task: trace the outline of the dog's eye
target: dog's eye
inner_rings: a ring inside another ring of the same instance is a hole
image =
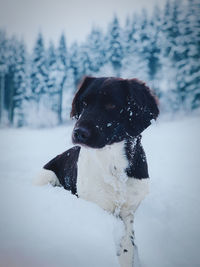
[[[113,103],[109,103],[105,105],[105,106],[107,110],[111,110],[116,108],[116,105],[112,104]]]

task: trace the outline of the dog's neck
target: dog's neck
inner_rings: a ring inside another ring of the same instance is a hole
[[[105,175],[110,173],[114,175],[114,176],[118,175],[121,179],[127,179],[127,176],[125,172],[126,168],[129,166],[128,161],[128,159],[126,155],[125,146],[125,139],[124,141],[118,142],[111,145],[107,145],[102,148],[98,149],[91,148],[85,147],[81,147],[80,153],[78,161],[78,169],[82,167],[83,164],[83,169],[87,169],[84,167],[87,166],[90,170],[95,172],[98,169],[99,172],[105,173]],[[115,173],[116,175],[113,174]]]
[[[102,166],[103,169],[108,165],[115,169],[114,166],[118,166],[118,169],[120,169],[120,172],[131,178],[141,179],[149,177],[148,173],[148,169],[147,165],[146,156],[142,146],[141,141],[142,136],[140,135],[135,137],[127,136],[123,141],[115,143],[111,145],[106,145],[105,147],[98,149],[90,148],[83,146],[81,148],[80,157],[85,161],[91,161],[91,168],[93,163],[92,162],[96,161],[97,166]],[[87,162],[84,163],[87,165]]]

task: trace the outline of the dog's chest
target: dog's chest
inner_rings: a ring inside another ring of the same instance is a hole
[[[101,149],[81,148],[78,163],[77,192],[80,197],[90,201],[94,202],[104,209],[112,213],[117,212],[121,213],[124,210],[132,210],[136,209],[141,200],[144,198],[148,190],[147,179],[138,180],[127,176],[125,170],[128,166],[128,161],[125,154],[124,146],[124,142],[119,142]]]

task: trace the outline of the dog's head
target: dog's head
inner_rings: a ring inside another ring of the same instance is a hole
[[[128,137],[134,137],[138,135],[151,124],[151,119],[156,119],[159,113],[157,102],[155,97],[145,83],[139,81],[135,79],[107,78],[102,78],[86,77],[83,81],[73,100],[72,106],[71,117],[75,117],[77,120],[73,131],[72,138],[74,144],[80,144],[95,148],[101,148],[106,145],[121,141]]]

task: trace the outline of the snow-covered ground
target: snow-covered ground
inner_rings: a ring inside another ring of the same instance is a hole
[[[94,204],[77,198],[62,188],[48,186],[38,187],[32,185],[32,179],[46,162],[56,155],[70,147],[71,126],[57,128],[36,130],[32,129],[0,129],[0,136],[0,266],[7,267],[41,267],[115,267],[119,266],[115,252],[123,231],[123,225],[120,220],[107,213]],[[170,121],[160,120],[143,133],[143,143],[147,156],[151,181],[151,189],[149,194],[138,209],[135,218],[135,234],[141,262],[143,267],[177,267],[200,266],[199,250],[200,244],[200,144],[199,140],[200,132],[200,119],[195,117]]]

